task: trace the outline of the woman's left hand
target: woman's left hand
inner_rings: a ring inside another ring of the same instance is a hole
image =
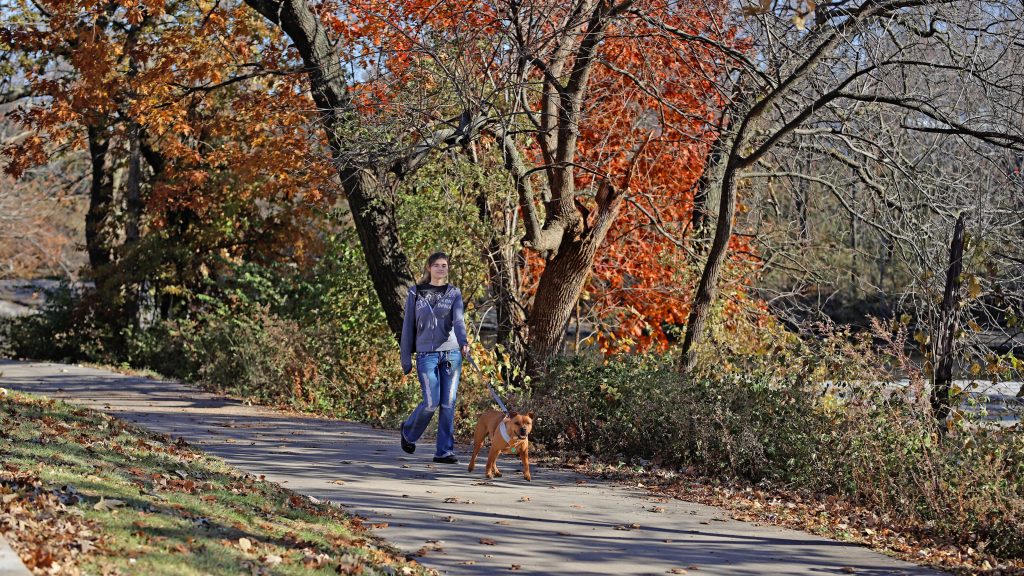
[[[470,349],[469,345],[463,345],[461,348],[461,352],[464,357],[469,355]]]

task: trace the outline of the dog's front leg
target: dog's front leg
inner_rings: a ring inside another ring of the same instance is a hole
[[[487,478],[499,477],[503,476],[497,467],[496,462],[501,450],[492,443],[489,450],[486,472]]]
[[[522,462],[524,478],[528,481],[531,481],[531,475],[529,463],[528,452],[528,444],[524,441],[524,447],[520,450],[521,462]]]
[[[468,466],[468,472],[472,472],[474,469],[476,460],[479,453],[481,449],[483,443],[483,439],[475,439],[472,454]]]

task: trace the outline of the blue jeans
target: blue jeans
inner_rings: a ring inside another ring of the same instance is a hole
[[[406,440],[414,443],[420,438],[436,411],[440,408],[435,456],[442,457],[454,454],[454,412],[463,359],[459,349],[445,352],[416,353],[416,368],[423,396],[423,400],[403,423],[401,432]]]

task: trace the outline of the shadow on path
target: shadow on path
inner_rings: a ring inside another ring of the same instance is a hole
[[[354,423],[279,412],[199,391],[172,381],[157,381],[68,365],[0,361],[0,386],[67,400],[107,412],[158,432],[181,438],[249,473],[265,476],[303,494],[340,503],[375,524],[377,533],[408,553],[424,552],[420,562],[449,574],[491,574],[515,570],[522,574],[567,575],[612,574],[631,575],[664,574],[677,567],[701,574],[817,574],[920,575],[941,573],[888,558],[860,546],[832,541],[798,532],[730,520],[722,510],[688,502],[655,500],[642,491],[614,486],[561,470],[534,467],[532,483],[524,480],[517,460],[507,457],[500,461],[505,477],[486,482],[481,466],[472,474],[466,472],[466,446],[458,447],[462,465],[433,464],[427,442],[419,447],[424,454],[407,455],[398,448],[398,433]],[[664,512],[652,513],[655,501]]]

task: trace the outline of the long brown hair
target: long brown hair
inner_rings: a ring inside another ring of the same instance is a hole
[[[430,267],[437,261],[442,259],[446,261],[450,264],[451,260],[445,252],[439,251],[430,255],[427,259],[424,268],[424,274],[419,283],[421,284],[425,284],[429,283],[431,279],[430,274]]]

